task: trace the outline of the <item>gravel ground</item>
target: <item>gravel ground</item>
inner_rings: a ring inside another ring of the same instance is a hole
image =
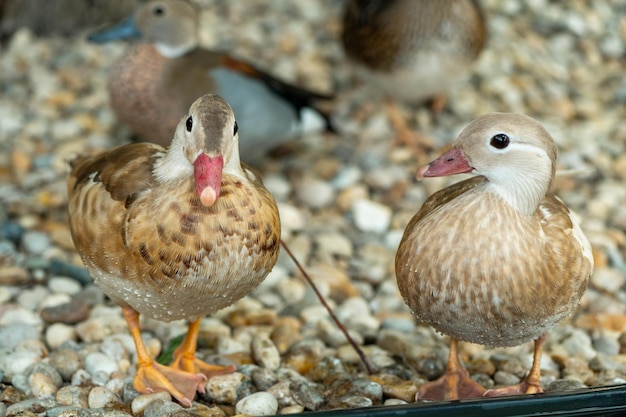
[[[130,384],[135,362],[133,345],[120,312],[91,282],[74,250],[66,223],[66,160],[73,155],[105,149],[129,141],[129,130],[117,123],[107,103],[107,70],[126,45],[89,45],[83,37],[39,39],[21,29],[0,50],[0,370],[0,416],[130,416],[270,414],[412,402],[418,385],[444,372],[448,339],[415,322],[398,294],[393,271],[394,254],[406,223],[430,194],[458,177],[415,182],[416,167],[439,152],[418,158],[406,149],[393,146],[394,135],[380,101],[353,78],[338,42],[342,1],[203,0],[203,44],[228,48],[289,81],[323,91],[338,91],[331,110],[339,135],[311,135],[295,143],[295,151],[280,158],[266,158],[259,168],[280,206],[284,237],[379,372],[370,377],[284,253],[265,283],[247,298],[203,321],[199,354],[205,358],[239,365],[236,373],[212,379],[192,409],[184,411],[165,393],[137,396]],[[435,118],[427,107],[402,107],[410,124],[444,148],[473,117],[490,111],[521,112],[539,119],[554,136],[560,150],[559,169],[572,171],[556,180],[556,192],[579,214],[594,248],[596,269],[578,313],[549,334],[542,365],[543,385],[549,391],[626,383],[626,186],[626,61],[626,1],[546,1],[507,2],[483,0],[490,33],[488,45],[466,81],[458,82],[448,96],[448,107]],[[462,343],[460,352],[472,376],[486,387],[518,383],[530,367],[532,344],[498,350]],[[185,322],[163,323],[144,319],[144,339],[155,356],[185,330]]]

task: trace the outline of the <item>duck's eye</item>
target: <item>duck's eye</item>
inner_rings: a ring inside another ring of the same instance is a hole
[[[509,145],[510,141],[509,137],[505,134],[496,134],[491,138],[490,145],[497,149],[503,149],[507,147]]]
[[[238,125],[236,121],[235,121],[234,125],[234,129],[233,136],[235,136],[238,132]]]
[[[186,128],[188,132],[191,132],[193,125],[193,120],[191,116],[190,115],[186,121]]]
[[[156,6],[153,10],[153,14],[156,16],[161,16],[165,14],[165,10],[164,7],[160,6]]]

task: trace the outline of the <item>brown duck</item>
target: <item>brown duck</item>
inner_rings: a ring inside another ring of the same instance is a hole
[[[396,255],[396,276],[401,295],[418,319],[451,338],[447,372],[439,380],[423,384],[418,393],[418,399],[455,399],[474,396],[540,392],[540,360],[546,333],[577,308],[593,268],[591,247],[576,220],[562,201],[548,192],[554,176],[557,151],[551,135],[536,121],[524,115],[497,113],[479,117],[467,126],[449,150],[418,172],[418,178],[470,173],[478,176],[452,185],[432,195],[408,224]],[[526,381],[518,385],[488,391],[469,378],[467,371],[459,363],[457,344],[459,340],[495,347],[515,346],[535,339],[534,362]]]
[[[280,241],[280,221],[275,201],[255,173],[239,162],[238,129],[231,107],[220,96],[206,95],[194,102],[177,127],[172,143],[168,148],[146,143],[125,145],[96,156],[82,157],[73,161],[69,182],[69,221],[74,244],[95,281],[109,297],[121,306],[136,346],[138,361],[134,387],[141,393],[166,390],[183,405],[190,406],[196,391],[203,391],[207,377],[235,369],[206,364],[195,357],[196,342],[201,318],[233,303],[246,295],[262,282],[277,260]],[[163,321],[190,319],[191,323],[185,339],[175,353],[171,366],[160,365],[149,356],[141,340],[139,325],[139,313]]]

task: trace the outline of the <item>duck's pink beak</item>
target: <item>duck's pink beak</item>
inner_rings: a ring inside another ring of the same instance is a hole
[[[420,180],[425,177],[433,177],[444,176],[462,173],[470,173],[474,168],[470,166],[462,151],[458,149],[453,148],[443,154],[438,158],[427,165],[419,169],[416,176],[418,180]]]
[[[222,155],[211,157],[202,152],[194,162],[194,172],[196,192],[200,198],[201,202],[204,206],[209,206],[213,205],[220,195],[221,188],[222,172],[224,164]]]

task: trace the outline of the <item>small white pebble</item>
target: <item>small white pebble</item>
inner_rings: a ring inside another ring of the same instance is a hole
[[[331,204],[335,198],[335,191],[331,184],[318,178],[306,177],[297,185],[296,194],[301,201],[313,209],[317,209],[325,207]]]
[[[108,356],[102,353],[98,352],[94,352],[87,355],[85,359],[85,369],[92,375],[93,375],[99,372],[102,372],[108,375],[119,370],[116,362]]]
[[[50,294],[40,303],[39,308],[40,309],[52,307],[56,307],[71,302],[71,297],[69,294],[57,293],[55,294]]]
[[[281,227],[285,234],[289,233],[293,231],[297,231],[302,230],[305,226],[305,219],[301,211],[293,205],[279,202],[277,205],[279,212],[281,223]]]
[[[104,387],[96,386],[90,390],[88,397],[89,408],[93,409],[97,409],[106,407],[110,407],[114,405],[122,403],[121,399],[116,395]]]
[[[263,182],[265,186],[270,192],[276,200],[286,200],[291,192],[291,185],[283,176],[273,175],[268,175],[263,178]]]
[[[390,208],[374,201],[366,199],[358,199],[353,204],[352,210],[356,227],[360,230],[364,232],[384,233],[388,230],[392,216],[392,212]]]
[[[62,323],[52,323],[46,330],[45,337],[46,343],[50,348],[54,350],[59,348],[62,344],[68,341],[75,341],[77,338],[75,327]]]
[[[276,399],[272,394],[265,392],[257,392],[246,397],[237,402],[235,409],[236,414],[244,414],[254,416],[264,416],[276,414],[278,407],[278,403]]]
[[[46,234],[41,232],[35,231],[27,231],[24,235],[22,239],[22,244],[25,250],[29,253],[33,255],[39,255],[43,253],[50,245],[50,237]]]
[[[57,293],[73,295],[81,291],[82,287],[80,283],[73,279],[68,277],[58,276],[49,278],[48,287],[53,293]]]

